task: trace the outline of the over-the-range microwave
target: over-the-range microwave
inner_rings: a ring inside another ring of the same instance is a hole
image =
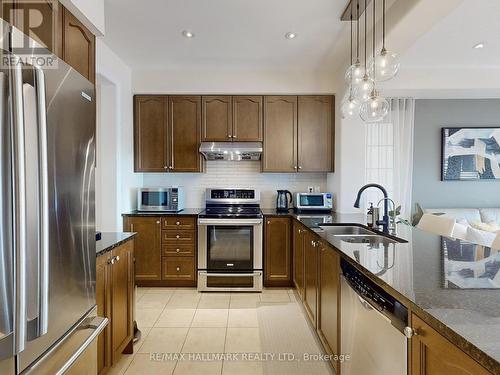
[[[333,208],[333,193],[295,193],[294,200],[294,208],[298,211],[331,211]]]
[[[138,211],[151,211],[174,212],[178,212],[184,210],[184,192],[182,187],[166,187],[162,188],[138,188]]]

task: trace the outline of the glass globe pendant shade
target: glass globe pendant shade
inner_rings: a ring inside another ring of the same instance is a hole
[[[348,85],[358,85],[361,81],[362,80],[365,73],[363,68],[359,60],[358,60],[348,68],[345,75],[345,79]]]
[[[350,118],[354,117],[359,114],[360,103],[351,93],[347,98],[343,100],[341,107],[341,110],[342,118]]]
[[[374,82],[366,73],[363,78],[358,85],[353,86],[353,96],[357,98],[359,102],[363,102],[369,99],[372,92],[374,88]]]
[[[375,56],[375,58],[370,61],[368,68],[368,73],[372,79],[377,82],[386,81],[391,79],[395,77],[398,72],[400,67],[400,63],[398,55],[394,52],[388,51],[384,48],[380,53]]]
[[[387,100],[379,95],[379,93],[374,89],[368,100],[364,101],[361,105],[360,110],[360,116],[363,121],[368,122],[379,122],[383,120],[387,115],[389,111],[389,104]]]

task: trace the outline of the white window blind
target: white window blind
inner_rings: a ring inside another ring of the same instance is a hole
[[[365,183],[376,183],[381,185],[386,188],[389,197],[394,197],[394,131],[393,124],[389,122],[383,122],[381,123],[373,123],[365,124],[366,130],[366,135],[365,140],[366,146],[365,179]],[[370,202],[375,206],[383,197],[382,193],[377,189],[368,189],[365,193],[365,207],[368,207]]]

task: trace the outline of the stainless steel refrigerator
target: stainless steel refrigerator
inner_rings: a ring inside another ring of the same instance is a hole
[[[30,65],[12,50],[13,39],[24,36],[7,24],[2,23],[0,82],[0,339],[0,374],[43,373],[53,374],[64,373],[107,324],[107,320],[96,316],[95,281],[95,227],[94,188],[95,147],[95,94],[93,84],[56,56],[52,56],[57,65],[48,68]]]

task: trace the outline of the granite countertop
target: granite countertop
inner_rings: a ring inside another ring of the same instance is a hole
[[[272,216],[288,215],[295,218],[314,231],[336,249],[344,259],[349,261],[378,284],[407,304],[414,311],[443,334],[452,342],[495,374],[500,373],[500,251],[491,249],[464,241],[449,239],[400,224],[397,229],[397,237],[408,241],[382,246],[345,242],[318,228],[317,222],[312,222],[310,217],[303,217],[294,213],[278,213],[274,210],[263,210],[265,215]],[[313,215],[320,219],[334,224],[347,224],[364,225],[366,216],[357,214],[332,214],[330,215]]]
[[[124,216],[196,216],[206,209],[203,208],[186,208],[179,212],[152,211],[142,211],[134,210],[130,212],[121,214]]]
[[[96,241],[96,255],[100,256],[110,251],[114,248],[128,241],[137,235],[135,232],[102,232],[101,236],[101,240]]]

